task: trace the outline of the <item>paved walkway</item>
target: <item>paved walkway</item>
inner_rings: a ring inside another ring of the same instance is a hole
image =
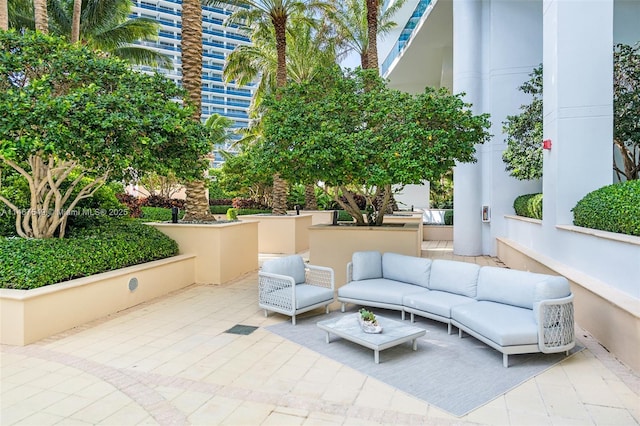
[[[257,274],[253,273],[224,286],[197,285],[25,347],[2,346],[0,354],[1,377],[0,425],[88,424],[121,425],[153,424],[170,425],[327,425],[404,424],[579,425],[637,425],[640,421],[640,380],[583,331],[578,329],[579,343],[587,348],[513,390],[462,418],[456,418],[407,394],[273,334],[262,327],[289,319],[275,313],[266,319],[257,305]],[[462,258],[453,255],[449,243],[434,242],[423,245],[423,256],[455,259],[495,265],[497,260],[488,257]],[[236,323],[261,327],[247,336],[224,333]]]

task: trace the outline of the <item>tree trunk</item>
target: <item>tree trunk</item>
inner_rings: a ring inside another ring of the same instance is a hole
[[[73,44],[78,42],[80,38],[80,24],[81,18],[82,0],[74,0],[73,7],[72,25],[71,32],[71,43]]]
[[[182,37],[181,41],[182,55],[182,83],[189,95],[190,102],[195,108],[193,119],[199,121],[201,117],[202,63],[202,8],[199,0],[183,0],[182,5]],[[185,214],[183,220],[187,221],[194,220],[205,220],[212,221],[216,219],[210,213],[208,202],[206,196],[206,186],[204,181],[195,181],[187,183]]]
[[[281,178],[277,172],[273,177],[273,198],[272,213],[276,215],[286,215],[287,187],[287,182]]]
[[[277,55],[277,63],[276,82],[277,88],[285,87],[287,80],[286,57],[286,29],[287,15],[283,14],[271,18],[275,31]],[[273,177],[273,214],[282,215],[286,215],[287,185],[286,181],[282,179],[277,172]]]
[[[614,170],[619,173],[625,174],[624,175],[627,180],[635,180],[640,178],[640,163],[637,163],[640,159],[637,159],[637,154],[634,149],[632,152],[625,144],[625,143],[617,139],[614,139],[614,144],[618,149],[621,155],[623,162],[624,170],[619,169],[614,161]]]
[[[205,181],[200,180],[185,183],[186,191],[185,215],[183,218],[184,221],[215,221],[214,217],[210,212],[208,200],[206,194],[206,188]]]
[[[0,0],[0,30],[8,30],[8,1],[6,0]]]
[[[47,0],[34,0],[34,10],[35,26],[35,30],[48,35],[48,19],[47,4]]]
[[[313,184],[309,184],[305,185],[305,209],[308,210],[317,210],[318,208],[317,199],[315,193],[315,185]]]
[[[278,88],[285,87],[287,80],[286,57],[286,30],[287,16],[285,15],[279,16],[272,18],[272,22],[275,31],[277,55],[277,63],[276,84]]]
[[[367,12],[368,40],[368,49],[367,69],[377,69],[378,67],[377,35],[378,22],[379,0],[366,0]]]

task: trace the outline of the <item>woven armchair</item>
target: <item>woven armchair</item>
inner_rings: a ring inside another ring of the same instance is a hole
[[[329,306],[334,300],[334,271],[330,268],[305,264],[301,256],[295,255],[267,261],[265,261],[259,274],[259,306],[264,309],[266,317],[269,311],[276,312],[292,317],[292,325],[296,325],[296,315],[308,311],[325,306],[325,313],[329,312]]]

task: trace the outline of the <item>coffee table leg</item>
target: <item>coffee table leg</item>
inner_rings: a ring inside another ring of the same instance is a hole
[[[329,344],[330,342],[330,334],[327,330],[326,332],[326,343]]]
[[[413,342],[413,350],[416,351],[417,351],[417,346],[418,342],[417,339],[413,339],[412,344]]]
[[[379,364],[379,350],[374,350],[374,362],[377,364]]]

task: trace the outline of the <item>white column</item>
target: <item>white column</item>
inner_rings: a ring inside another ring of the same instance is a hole
[[[505,215],[514,215],[513,202],[517,196],[541,191],[541,181],[523,181],[513,178],[505,170],[505,164],[501,158],[506,147],[505,138],[502,129],[507,116],[521,113],[520,105],[531,103],[530,95],[523,94],[518,88],[529,79],[529,75],[542,61],[542,0],[491,0],[489,10],[490,27],[488,39],[485,48],[491,49],[487,55],[487,84],[489,94],[485,100],[485,112],[490,113],[492,125],[490,132],[493,136],[490,141],[482,146],[482,205],[489,205],[491,213],[491,222],[482,224],[483,254],[496,255],[497,247],[496,238],[506,236],[507,230]]]
[[[544,42],[543,46],[544,80],[544,139],[551,139],[552,149],[544,151],[543,204],[543,218],[546,233],[552,234],[556,224],[572,224],[573,216],[571,210],[580,199],[593,190],[612,183],[612,136],[613,130],[612,109],[613,14],[614,0],[569,1],[563,0],[544,0],[543,7]],[[556,249],[549,237],[550,251]]]
[[[483,1],[453,0],[453,93],[466,92],[465,100],[473,105],[474,114],[483,112],[483,5]],[[459,164],[454,168],[454,253],[460,255],[478,255],[482,253],[481,203],[481,163]]]

